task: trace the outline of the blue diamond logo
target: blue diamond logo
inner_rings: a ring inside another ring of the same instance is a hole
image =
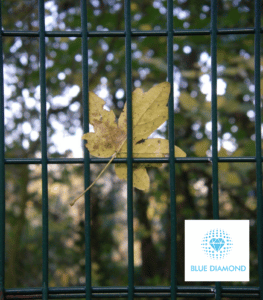
[[[214,228],[216,229],[212,229],[205,234],[201,243],[203,250],[208,257],[214,260],[219,260],[223,259],[231,252],[233,245],[232,239],[230,235],[224,230],[220,228]]]
[[[225,243],[224,239],[220,238],[212,238],[209,243],[214,250],[218,252],[224,245]]]

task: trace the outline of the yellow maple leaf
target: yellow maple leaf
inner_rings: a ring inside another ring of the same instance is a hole
[[[145,158],[164,157],[169,154],[169,140],[158,138],[148,138],[150,134],[163,124],[168,118],[168,109],[167,104],[170,92],[170,84],[166,81],[153,87],[148,91],[144,93],[140,88],[135,89],[132,95],[132,112],[133,134],[133,157],[138,158]],[[108,158],[112,156],[112,158],[93,183],[86,191],[92,186],[105,170],[115,157],[127,158],[127,108],[126,103],[117,123],[114,112],[103,109],[105,102],[93,92],[89,92],[89,122],[94,128],[94,132],[90,132],[83,135],[83,139],[87,140],[86,146],[92,156]],[[161,164],[151,164],[141,163],[133,165],[133,186],[141,190],[148,190],[150,185],[150,181],[145,167],[154,166],[158,166]],[[121,179],[127,180],[127,165],[117,163],[115,166],[116,175]],[[175,157],[186,157],[185,152],[175,145]],[[74,200],[71,205],[75,203],[78,198],[84,194],[83,192],[79,197]]]

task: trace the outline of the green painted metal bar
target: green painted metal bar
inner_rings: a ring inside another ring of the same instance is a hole
[[[83,128],[85,133],[89,131],[89,113],[88,90],[88,41],[87,34],[88,36],[87,25],[87,4],[86,0],[81,0],[81,19],[82,41],[82,81],[83,121]],[[85,260],[86,294],[86,298],[87,300],[91,299],[91,249],[90,232],[91,228],[90,211],[90,192],[88,191],[85,195]],[[86,189],[90,185],[90,161],[89,154],[85,146],[84,148],[84,185]]]
[[[193,298],[197,297],[210,298],[215,296],[215,290],[213,287],[197,286],[178,286],[177,291],[177,297],[182,297]],[[57,299],[68,298],[85,298],[85,292],[86,288],[84,286],[78,287],[49,287],[49,298]],[[222,286],[222,297],[235,298],[259,298],[259,287],[240,287],[236,286],[230,287]],[[41,299],[42,295],[42,288],[13,288],[5,290],[6,299]],[[101,298],[107,297],[110,298],[128,298],[128,287],[117,287],[112,286],[110,287],[92,287],[92,297]],[[167,295],[171,296],[171,291],[170,287],[136,286],[134,288],[134,297],[139,295],[146,297],[155,295],[155,297],[159,297],[161,295]]]
[[[174,147],[175,143],[174,130],[174,93],[173,84],[174,80],[173,51],[173,0],[167,0],[167,29],[168,33],[167,42],[167,62],[168,68],[167,70],[168,80],[171,86],[171,91],[169,99],[168,107],[169,111],[168,113],[169,117],[168,122],[169,148],[169,159],[170,181],[170,202],[171,212],[170,210],[171,218],[171,277],[171,299],[176,299],[177,289],[177,230],[176,207],[176,202],[175,179],[175,158]]]
[[[4,134],[5,130],[4,121],[4,85],[3,62],[3,46],[2,29],[1,31],[2,25],[2,19],[1,2],[0,5],[0,31],[1,29],[0,36],[0,299],[4,297],[5,279],[5,138]]]
[[[183,297],[184,299],[201,298],[201,299],[214,298],[214,293],[201,293],[189,291],[188,293],[186,292],[182,293],[178,292],[176,297]],[[134,298],[172,298],[170,293],[149,292],[145,293],[140,293],[134,292]],[[93,293],[91,298],[109,298],[113,299],[120,298],[128,298],[128,292],[106,293],[98,293]],[[243,292],[241,293],[234,293],[236,294],[228,293],[222,293],[222,297],[227,298],[233,298],[237,299],[242,298],[251,299],[249,298],[256,299],[260,298],[258,293],[247,294]],[[66,294],[53,294],[49,295],[49,299],[74,299],[85,298],[85,293],[81,293],[75,294],[68,293]],[[5,299],[14,299],[18,300],[23,299],[41,299],[41,294],[37,295],[24,295],[18,296],[8,295]]]
[[[42,230],[42,277],[43,300],[48,300],[48,184],[47,149],[47,131],[46,108],[46,81],[45,58],[45,15],[44,0],[39,0],[38,5],[39,3],[39,49],[40,71],[40,88],[41,110],[41,143],[42,165]]]
[[[261,9],[262,1],[256,0],[255,3],[255,39],[254,44],[255,58],[254,65],[255,69],[254,73],[255,79],[255,119],[256,149],[256,176],[257,182],[256,186],[257,194],[257,238],[258,260],[259,285],[260,289],[260,299],[263,300],[263,210],[262,179],[262,171],[261,148],[262,143],[261,134],[261,92],[260,88],[261,66],[260,62],[261,58],[261,38],[260,34],[261,20]]]
[[[177,29],[173,31],[173,36],[183,36],[204,35],[210,35],[211,31],[208,29]],[[224,28],[222,29],[218,29],[218,35],[223,35],[236,34],[234,35],[243,34],[255,34],[255,28]],[[118,31],[113,30],[109,31],[89,31],[87,34],[88,37],[125,37],[125,31],[118,30]],[[70,31],[46,31],[46,37],[81,37],[81,31],[75,30]],[[36,31],[24,31],[4,30],[2,34],[4,36],[38,37],[40,32]],[[151,30],[147,31],[139,30],[134,30],[131,32],[131,36],[167,36],[168,32],[165,30]],[[260,32],[263,33],[263,29],[261,27]]]
[[[212,116],[212,183],[213,185],[212,190],[213,212],[213,219],[219,219],[219,210],[218,187],[218,152],[217,148],[218,144],[217,125],[217,4],[218,6],[217,0],[211,0],[211,86]],[[216,300],[221,300],[221,284],[218,282],[216,282]]]
[[[133,175],[132,144],[133,139],[132,130],[132,71],[131,48],[131,21],[130,0],[126,0],[124,5],[125,9],[124,14],[125,12],[125,62],[126,84],[127,118],[127,183],[127,212],[128,234],[128,299],[131,300],[134,298],[134,249],[133,216]]]
[[[82,158],[48,158],[48,164],[84,164],[84,159]],[[5,160],[5,164],[41,164],[43,160],[36,158],[9,158]],[[211,163],[211,159],[208,157],[187,157],[183,158],[175,158],[175,163]],[[218,162],[222,163],[223,162],[235,162],[239,163],[246,162],[256,162],[256,157],[218,157]],[[145,163],[143,162],[152,163],[169,163],[169,158],[133,158],[133,163]],[[108,163],[110,159],[106,158],[90,158],[90,163],[95,164]],[[115,158],[112,163],[127,163],[127,160],[124,158]],[[261,161],[263,161],[263,157],[261,157]]]
[[[211,0],[211,85],[212,91],[211,89],[212,112],[212,169],[213,175],[212,173],[213,187],[213,215],[214,219],[219,219],[218,191],[218,151],[217,149],[218,145],[217,122],[217,0]]]
[[[239,286],[222,286],[222,292],[232,294],[238,293],[257,294],[259,298],[259,287]],[[49,295],[56,294],[75,294],[84,293],[86,289],[85,286],[79,286],[75,287],[49,287]],[[11,288],[5,290],[7,296],[25,295],[41,295],[42,289],[40,288]],[[178,286],[177,290],[181,293],[191,293],[189,292],[206,294],[209,293],[214,293],[214,287],[204,286]],[[170,287],[166,286],[135,286],[133,291],[143,293],[143,292],[170,293]],[[128,292],[128,287],[112,286],[105,287],[92,287],[92,293],[123,293]]]

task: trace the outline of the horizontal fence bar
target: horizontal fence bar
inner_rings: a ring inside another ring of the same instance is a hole
[[[188,299],[192,299],[196,298],[205,297],[205,299],[210,298],[214,298],[214,294],[210,293],[205,294],[201,293],[177,293],[177,297],[183,297]],[[239,298],[246,299],[250,299],[259,298],[259,294],[226,294],[222,293],[222,297],[232,298],[239,299]],[[67,294],[65,295],[52,295],[48,297],[51,299],[76,299],[85,298],[85,294]],[[92,294],[92,298],[111,298],[115,299],[122,298],[127,298],[128,294],[129,293],[113,294]],[[138,293],[134,293],[134,298],[140,298],[144,297],[151,298],[161,297],[164,298],[171,298],[170,294],[165,293],[155,294],[151,293],[145,294]],[[33,297],[31,296],[23,296],[13,297],[12,299],[20,300],[31,299],[42,299],[42,295],[38,295]],[[5,299],[11,299],[8,295]]]
[[[207,287],[203,286],[198,287],[184,286],[177,286],[177,297],[195,298],[200,297],[212,298],[215,296],[216,290],[214,286]],[[75,298],[85,298],[85,286],[79,287],[48,288],[48,296],[50,299]],[[259,298],[259,287],[225,287],[221,287],[222,297],[237,298]],[[91,287],[92,297],[97,298],[127,298],[128,292],[128,287]],[[171,297],[171,287],[139,286],[134,286],[134,297]],[[16,288],[14,289],[6,289],[6,299],[42,299],[42,288]]]
[[[211,35],[211,29],[183,29],[181,30],[173,30],[173,36],[183,36],[204,35]],[[116,31],[90,31],[87,33],[87,37],[125,37],[125,30],[120,30]],[[230,28],[228,29],[218,29],[217,32],[218,35],[241,34],[255,34],[255,28]],[[37,31],[3,30],[2,32],[2,36],[27,37],[39,37],[39,32]],[[45,37],[81,37],[82,35],[81,31],[77,30],[70,31],[45,31]],[[135,30],[131,30],[131,37],[150,36],[168,36],[168,30],[155,30],[149,31]],[[263,33],[263,28],[261,28],[260,32]]]
[[[215,293],[215,286],[178,286],[178,292],[183,293],[210,293],[208,292]],[[71,293],[75,294],[80,293],[85,293],[85,286],[76,286],[74,287],[49,287],[48,289],[49,295],[54,294],[60,294]],[[222,288],[222,292],[232,294],[236,292],[240,293],[243,292],[251,294],[252,293],[259,293],[260,290],[259,287],[249,286],[233,286],[229,287],[224,285]],[[5,290],[7,295],[24,295],[41,294],[42,288],[10,288]],[[135,286],[133,291],[143,293],[149,292],[162,293],[166,293],[170,292],[170,286]],[[128,287],[124,286],[112,286],[106,287],[92,287],[91,289],[93,293],[122,293],[128,291]]]
[[[5,160],[5,164],[42,164],[42,158],[9,158]],[[48,158],[47,161],[48,164],[83,164],[85,159],[81,158]],[[256,162],[256,157],[218,157],[218,162],[224,163],[236,162],[234,163],[252,162],[250,163]],[[181,158],[175,158],[175,163],[211,163],[212,159],[209,157],[187,157]],[[169,163],[169,158],[167,157],[165,158],[133,158],[133,163]],[[90,158],[90,163],[93,164],[108,163],[111,158]],[[127,163],[127,158],[115,158],[111,163]],[[263,161],[263,157],[261,157],[261,161]]]

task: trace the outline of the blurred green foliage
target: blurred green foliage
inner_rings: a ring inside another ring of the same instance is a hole
[[[218,35],[218,139],[220,157],[243,156],[255,156],[254,72],[254,38],[252,34]],[[188,157],[211,157],[211,83],[210,36],[174,36],[174,80],[175,130],[176,144],[187,153]],[[6,166],[6,205],[7,213],[6,238],[6,287],[28,287],[41,286],[41,167],[36,165],[13,165]],[[38,37],[5,37],[4,41],[4,56],[6,137],[6,158],[41,158],[39,71]],[[46,69],[47,91],[48,157],[75,157],[71,144],[81,144],[83,114],[82,107],[82,58],[80,37],[46,37]],[[50,286],[85,285],[85,268],[84,207],[81,201],[76,207],[70,208],[69,203],[83,188],[83,168],[79,165],[49,165],[49,226],[50,230],[49,269]],[[148,194],[135,190],[134,202],[135,262],[135,285],[170,285],[170,244],[171,240],[169,190],[169,165],[157,169],[150,169],[151,188]],[[127,285],[127,259],[126,184],[118,180],[111,168],[91,191],[91,215],[92,285]],[[258,286],[257,266],[256,213],[256,184],[255,163],[235,163],[221,162],[219,166],[219,187],[220,219],[249,219],[251,227],[251,268],[249,285]],[[178,284],[184,285],[184,219],[212,219],[212,172],[210,163],[183,163],[176,166],[178,273]],[[123,37],[91,37],[88,41],[89,88],[105,99],[107,105],[119,116],[125,102],[125,45]],[[153,85],[167,80],[167,37],[132,37],[132,85],[147,90]],[[113,0],[90,0],[88,4],[88,30],[124,30],[124,14],[123,1]],[[46,1],[46,31],[81,30],[80,1],[70,0]],[[36,1],[2,1],[3,25],[4,30],[38,31],[38,9]],[[174,29],[210,29],[210,1],[176,0],[174,4]],[[254,27],[254,1],[244,0],[218,0],[218,29]],[[167,1],[133,0],[131,4],[133,30],[157,30],[166,28],[166,11]],[[91,165],[92,181],[103,166]],[[156,134],[167,137],[167,129],[164,125]]]

